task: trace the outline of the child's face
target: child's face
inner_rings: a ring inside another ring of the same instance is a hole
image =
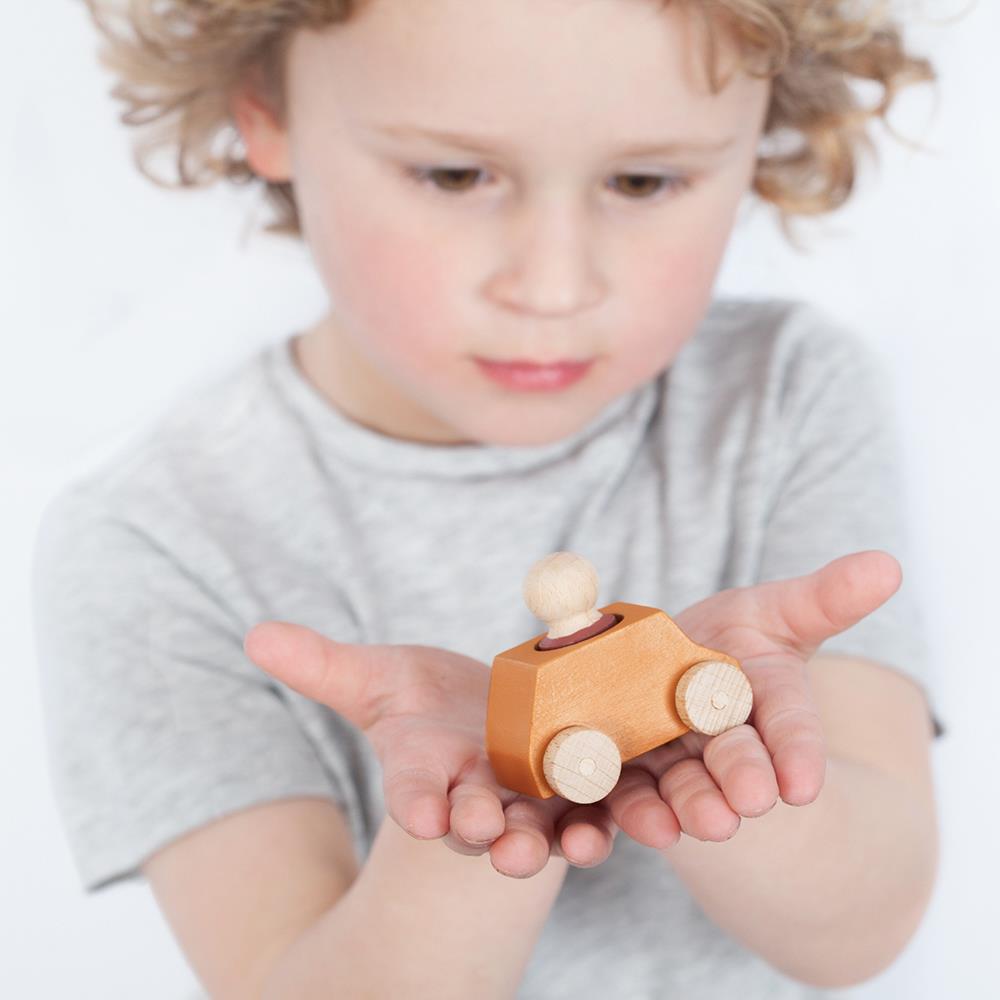
[[[390,435],[427,441],[535,444],[553,441],[582,427],[616,397],[666,368],[703,317],[739,203],[750,186],[770,84],[737,71],[720,95],[709,92],[700,36],[675,5],[662,10],[656,0],[376,0],[345,25],[295,35],[288,54],[288,132],[240,118],[251,162],[262,175],[293,181],[305,237],[330,297],[333,312],[303,338],[301,353],[307,373],[351,416]],[[477,360],[594,360],[584,376],[571,384],[547,389],[513,387],[489,377]],[[481,137],[484,150],[385,131],[423,128]],[[621,151],[627,146],[669,142],[722,148],[638,154]],[[436,168],[422,184],[407,170]]]

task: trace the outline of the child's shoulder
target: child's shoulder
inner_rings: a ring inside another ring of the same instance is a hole
[[[712,301],[692,345],[700,359],[712,357],[718,360],[736,357],[742,362],[750,357],[790,361],[799,356],[834,358],[868,351],[866,343],[848,324],[825,308],[801,299],[778,297],[756,298],[725,295]]]
[[[851,378],[880,379],[885,373],[875,348],[845,321],[827,309],[803,300],[776,297],[756,298],[717,297],[710,306],[697,333],[678,356],[674,380],[699,392],[725,393],[731,397],[742,396],[785,398],[793,390],[810,391],[833,379],[847,383]]]
[[[99,459],[62,486],[46,507],[48,517],[72,519],[77,523],[95,518],[154,522],[185,509],[189,512],[205,504],[207,496],[217,505],[222,494],[237,495],[256,486],[247,480],[261,464],[252,460],[277,436],[276,426],[282,419],[280,401],[270,376],[273,359],[282,344],[273,344],[260,349],[221,373],[215,373],[189,388],[138,429],[112,453]]]

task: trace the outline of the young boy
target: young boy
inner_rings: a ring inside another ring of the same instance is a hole
[[[740,204],[750,188],[788,213],[830,210],[847,198],[868,114],[859,110],[847,81],[857,75],[894,87],[931,69],[904,51],[896,28],[801,0],[657,3],[652,0],[478,0],[131,3],[133,36],[114,34],[98,0],[88,4],[111,41],[105,59],[122,74],[132,124],[161,117],[159,143],[178,145],[182,180],[260,177],[279,212],[277,230],[302,234],[330,296],[330,313],[176,407],[120,459],[65,489],[47,511],[37,545],[35,604],[54,785],[85,889],[144,874],[195,971],[212,997],[803,997],[868,978],[894,960],[919,923],[932,889],[937,854],[925,661],[918,611],[899,581],[906,544],[887,378],[860,339],[797,302],[713,300],[711,289]],[[690,733],[627,764],[613,793],[592,806],[518,796],[495,783],[482,747],[491,656],[541,630],[519,599],[523,574],[541,556],[561,548],[583,553],[597,566],[604,598],[664,607],[694,639],[738,657],[755,691],[749,723],[711,739]],[[231,116],[241,140],[221,158],[211,142]],[[761,141],[798,135],[798,152],[763,155]]]

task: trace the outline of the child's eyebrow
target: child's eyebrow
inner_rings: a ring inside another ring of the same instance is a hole
[[[481,153],[506,152],[504,139],[488,136],[474,136],[448,130],[433,129],[407,125],[369,124],[363,128],[397,138],[425,138],[458,148]],[[607,151],[610,155],[631,156],[658,155],[672,155],[680,153],[719,154],[731,148],[736,142],[736,137],[727,137],[720,140],[677,140],[662,142],[640,142],[630,143],[616,150]]]

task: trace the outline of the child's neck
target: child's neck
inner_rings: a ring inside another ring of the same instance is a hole
[[[294,337],[292,343],[293,358],[301,373],[334,408],[355,422],[385,435],[404,440],[435,444],[470,443],[407,397],[370,364],[354,347],[349,336],[336,323],[332,316],[328,316]]]

